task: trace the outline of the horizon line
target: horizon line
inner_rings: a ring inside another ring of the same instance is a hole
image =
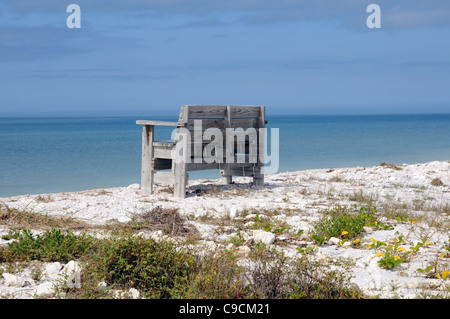
[[[28,114],[24,113],[8,114],[4,114],[0,113],[0,118],[108,118],[149,116],[160,117],[174,117],[179,115],[175,114],[172,115],[164,113],[156,114],[135,113],[131,114],[113,114],[109,115],[105,113],[95,114],[83,113],[79,114],[75,113],[69,114],[49,112],[45,114],[39,113],[34,113]],[[375,116],[398,115],[450,115],[450,112],[409,112],[379,113],[308,113],[289,113],[285,112],[273,113],[268,113],[266,110],[266,117],[269,116]]]

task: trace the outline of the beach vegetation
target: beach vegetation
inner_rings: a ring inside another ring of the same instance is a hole
[[[323,216],[314,226],[314,231],[312,238],[320,245],[332,237],[335,237],[348,240],[360,237],[365,231],[365,227],[373,227],[377,229],[390,229],[392,226],[380,222],[376,214],[377,211],[375,207],[367,206],[362,206],[355,212],[351,210],[347,207],[338,205],[331,209],[327,209],[323,212]]]
[[[402,168],[396,165],[391,163],[381,162],[380,165],[381,166],[385,168],[388,168],[396,170],[402,170]]]
[[[76,230],[85,230],[92,229],[93,226],[70,216],[53,216],[32,211],[25,209],[21,210],[14,208],[12,208],[5,204],[0,202],[0,225],[4,225],[10,228],[15,229],[28,228],[42,230],[56,228],[60,228]]]
[[[7,248],[2,247],[0,250],[0,262],[27,261],[38,260],[47,262],[58,261],[66,262],[74,259],[79,258],[92,248],[94,241],[93,237],[84,233],[81,235],[77,235],[70,231],[58,229],[48,230],[40,234],[34,234],[31,230],[25,228],[12,234],[14,241],[8,243]]]
[[[18,261],[25,262],[77,260],[82,266],[82,270],[79,287],[68,287],[63,280],[56,288],[53,298],[118,298],[114,291],[126,291],[132,288],[137,289],[143,298],[213,298],[217,299],[282,298],[366,298],[361,290],[350,282],[351,275],[347,272],[337,271],[322,263],[313,261],[308,253],[295,258],[288,258],[282,252],[264,245],[254,245],[248,258],[253,267],[248,267],[235,255],[234,251],[220,248],[210,251],[191,245],[190,246],[164,239],[154,239],[139,235],[129,230],[118,231],[105,236],[92,236],[85,233],[76,234],[66,230],[54,229],[36,235],[26,228],[14,233],[15,240],[0,248],[0,262],[4,265]],[[38,280],[42,275],[42,266],[35,268],[32,276]],[[104,283],[106,288],[99,290],[99,283]]]

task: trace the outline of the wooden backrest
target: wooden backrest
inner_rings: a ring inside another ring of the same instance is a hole
[[[245,130],[249,128],[254,128],[258,133],[258,129],[265,127],[265,106],[246,106],[206,105],[182,105],[180,111],[179,122],[180,126],[187,128],[191,134],[192,149],[191,153],[193,157],[194,151],[195,140],[194,142],[196,124],[195,120],[201,120],[202,127],[202,131],[213,128],[218,129],[222,132],[224,140],[224,151],[226,147],[226,129],[230,128],[234,129],[241,128]],[[242,155],[248,155],[250,151],[249,141],[247,136],[244,154],[242,154],[242,149],[235,148],[233,154],[237,156],[237,151]],[[203,138],[202,143],[202,149],[211,141]],[[259,142],[256,142],[257,146],[257,150],[259,153]]]

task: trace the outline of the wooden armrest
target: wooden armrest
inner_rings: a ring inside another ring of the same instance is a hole
[[[183,126],[183,124],[178,122],[159,121],[140,120],[138,120],[137,119],[136,124],[145,125],[164,126]]]

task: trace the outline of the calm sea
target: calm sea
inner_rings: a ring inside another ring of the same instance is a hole
[[[155,119],[177,121],[175,117],[141,117],[0,118],[0,197],[29,194],[75,191],[88,189],[126,186],[140,181],[141,139],[141,126],[135,124],[136,119]],[[435,114],[431,115],[395,115],[313,116],[268,116],[268,128],[279,128],[280,140],[280,155],[279,172],[319,168],[330,168],[379,165],[382,161],[396,164],[424,162],[438,160],[450,160],[450,114]],[[220,178],[218,171],[190,172],[190,178]],[[171,131],[170,127],[157,127],[156,139],[169,139]]]

